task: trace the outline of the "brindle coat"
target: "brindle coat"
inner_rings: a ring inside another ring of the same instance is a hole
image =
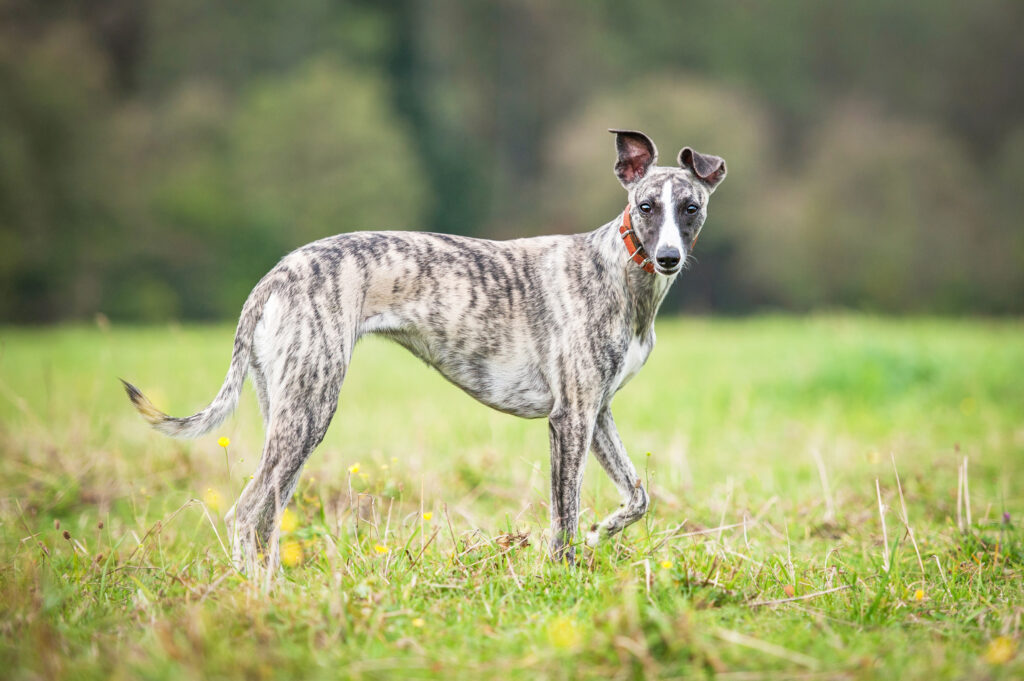
[[[681,269],[704,222],[709,197],[726,173],[724,160],[683,148],[677,159],[680,167],[658,167],[656,146],[641,132],[615,131],[618,156],[614,171],[628,193],[631,221],[640,245],[655,256],[653,274],[629,258],[619,231],[622,215],[590,233],[499,241],[414,232],[366,232],[337,235],[308,244],[283,258],[256,286],[242,308],[227,377],[213,402],[195,415],[177,419],[160,412],[131,384],[124,385],[137,410],[160,432],[176,437],[195,437],[213,430],[235,408],[246,373],[254,380],[267,437],[256,472],[228,516],[233,532],[236,560],[248,565],[271,538],[281,511],[290,500],[304,462],[325,436],[354,347],[361,336],[372,333],[392,338],[485,405],[526,418],[548,417],[551,461],[552,556],[573,561],[584,460],[590,449],[620,490],[624,504],[587,533],[591,546],[643,517],[649,499],[619,437],[609,406],[614,395],[644,364],[655,342],[654,318],[663,297]]]

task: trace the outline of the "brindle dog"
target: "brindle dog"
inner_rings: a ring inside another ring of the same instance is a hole
[[[253,378],[267,435],[255,474],[228,515],[236,563],[251,566],[260,547],[266,546],[295,488],[303,464],[326,434],[355,344],[364,334],[379,334],[398,342],[479,401],[496,409],[527,418],[548,417],[551,467],[552,557],[573,562],[584,461],[590,449],[622,493],[623,505],[589,531],[586,543],[594,545],[640,519],[648,508],[649,498],[617,432],[610,408],[613,395],[642,368],[655,342],[654,317],[668,289],[681,270],[706,219],[709,197],[727,173],[723,159],[683,148],[677,156],[678,167],[657,167],[657,147],[643,132],[612,130],[616,137],[615,174],[629,194],[624,213],[590,233],[498,241],[416,232],[354,232],[321,239],[288,254],[256,285],[242,308],[227,376],[214,401],[195,415],[175,419],[156,409],[132,384],[124,383],[133,405],[159,432],[176,437],[195,437],[210,432],[235,409],[246,374]]]

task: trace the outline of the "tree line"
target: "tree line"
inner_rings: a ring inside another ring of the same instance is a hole
[[[230,319],[255,281],[286,251],[319,237],[360,229],[422,229],[496,238],[593,229],[621,212],[624,197],[612,174],[613,146],[607,127],[643,128],[655,141],[666,164],[684,144],[727,158],[730,176],[718,192],[692,268],[673,292],[672,308],[726,312],[833,307],[889,312],[1001,314],[1024,312],[1024,238],[1018,226],[1024,207],[1024,90],[1017,82],[1024,67],[1024,5],[1011,0],[826,3],[786,0],[769,3],[562,1],[519,0],[345,1],[112,0],[99,2],[0,0],[0,321],[36,323],[89,318],[97,313],[124,320]]]

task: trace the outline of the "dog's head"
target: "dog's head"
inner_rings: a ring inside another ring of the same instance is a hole
[[[696,239],[707,216],[707,205],[711,194],[726,175],[725,161],[720,157],[698,153],[689,147],[684,147],[677,156],[678,167],[656,166],[658,148],[642,131],[611,130],[616,136],[617,160],[615,164],[615,174],[627,191],[632,225],[638,239],[654,262],[655,270],[662,275],[673,275],[679,272]]]

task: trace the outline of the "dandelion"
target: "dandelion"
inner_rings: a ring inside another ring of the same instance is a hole
[[[417,617],[411,621],[412,626],[417,628],[421,628],[425,626],[425,619]]]
[[[559,616],[552,620],[547,627],[547,633],[549,641],[554,648],[561,650],[569,650],[574,648],[579,645],[582,640],[582,634],[579,626],[573,619],[563,616]]]
[[[427,511],[422,514],[423,521],[429,521],[431,520],[433,515],[431,511]]]
[[[673,562],[670,560],[665,560],[661,561],[660,566],[663,570],[670,570],[673,566]]]
[[[286,508],[282,515],[280,523],[280,528],[283,533],[289,533],[293,532],[298,528],[299,522],[297,514],[293,512],[290,508]]]
[[[923,601],[925,596],[925,592],[921,589],[917,589],[914,593],[913,597],[915,601]]]
[[[359,473],[360,468],[360,464],[359,463],[355,463],[349,467],[348,470],[349,474],[354,475]]]
[[[281,560],[284,565],[288,567],[294,567],[302,563],[304,559],[302,545],[297,541],[291,540],[281,543]]]
[[[374,550],[377,554],[381,554],[381,555],[389,553],[390,549],[383,545],[379,544],[374,544]]]
[[[212,488],[208,488],[204,494],[203,498],[205,505],[216,513],[220,511],[222,504],[222,498],[218,491]]]
[[[1009,661],[1014,655],[1016,651],[1016,646],[1014,640],[1007,636],[999,636],[990,642],[983,656],[985,661],[993,665],[999,665],[1004,664]]]
[[[881,456],[879,452],[875,450],[868,452],[867,457],[869,464],[876,464],[880,462]]]
[[[226,469],[228,478],[230,478],[230,464],[228,456],[228,447],[231,441],[226,436],[222,436],[217,441],[218,445],[224,448]]]

